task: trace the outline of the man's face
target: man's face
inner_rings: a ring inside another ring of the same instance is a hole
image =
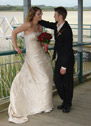
[[[58,12],[55,12],[54,15],[55,21],[59,21],[60,16]]]

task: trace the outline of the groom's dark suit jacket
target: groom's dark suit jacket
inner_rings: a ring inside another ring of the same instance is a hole
[[[57,22],[55,23],[53,23],[46,21],[43,20],[39,22],[39,24],[47,28],[53,29],[54,31],[55,42],[54,49],[54,54],[53,58],[55,58],[55,54],[56,52],[58,56],[58,60],[60,63],[60,67],[62,66],[67,68],[68,66],[73,64],[74,62],[74,56],[72,46],[73,38],[72,31],[67,21],[65,21],[65,22],[61,29],[61,32],[58,36],[57,29]]]
[[[54,31],[55,42],[54,49],[54,55],[56,52],[58,56],[55,64],[54,79],[55,84],[59,95],[62,100],[63,100],[64,106],[70,106],[72,105],[73,89],[74,82],[73,81],[73,72],[74,60],[74,56],[72,46],[73,38],[72,31],[67,21],[65,21],[65,22],[61,29],[61,34],[57,33],[57,23],[52,23],[45,21],[41,20],[43,21],[40,21],[40,25],[44,26],[44,27],[53,29]],[[66,70],[66,74],[62,75],[61,73],[60,75],[60,69],[61,67],[65,67],[67,68]],[[54,57],[55,59],[55,54]]]

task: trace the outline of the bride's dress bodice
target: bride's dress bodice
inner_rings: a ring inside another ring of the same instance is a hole
[[[38,32],[32,32],[34,33],[30,33],[26,35],[24,35],[26,41],[31,40],[37,40],[38,37],[40,33]],[[26,42],[26,44],[27,44],[27,43]]]
[[[26,35],[25,36],[26,50],[26,54],[28,51],[29,54],[33,54],[37,53],[37,52],[42,50],[42,48],[40,44],[37,40],[38,36],[40,33],[36,32],[33,32],[33,33]]]
[[[25,36],[26,50],[26,57],[27,61],[30,61],[29,63],[31,63],[29,64],[34,63],[32,65],[36,64],[36,63],[40,64],[38,63],[44,63],[49,62],[49,58],[47,54],[45,54],[45,53],[42,46],[41,45],[39,41],[38,43],[38,37],[40,33],[36,32],[33,32],[33,33],[26,35]],[[31,62],[30,60],[31,60],[33,61]]]

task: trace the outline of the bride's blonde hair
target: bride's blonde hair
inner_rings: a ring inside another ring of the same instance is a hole
[[[42,13],[42,10],[38,7],[34,6],[36,7],[31,7],[28,12],[26,18],[25,22],[26,21],[27,22],[32,21],[37,11],[40,10]]]

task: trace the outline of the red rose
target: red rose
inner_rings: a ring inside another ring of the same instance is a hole
[[[45,52],[49,51],[48,50],[48,43],[49,45],[51,38],[52,40],[52,35],[50,33],[44,32],[42,33],[38,36],[38,40],[45,49]]]

